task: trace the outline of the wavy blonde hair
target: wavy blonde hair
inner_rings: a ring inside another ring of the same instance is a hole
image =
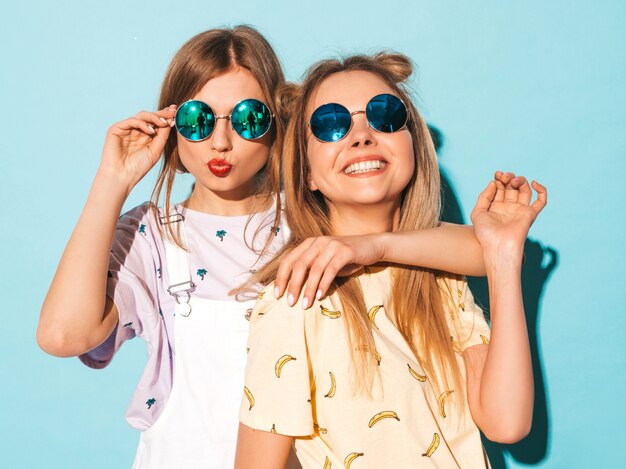
[[[412,230],[435,227],[439,224],[441,205],[440,177],[433,143],[426,124],[411,101],[406,83],[413,70],[411,62],[404,54],[380,53],[374,56],[356,55],[339,60],[333,59],[321,61],[310,68],[292,100],[292,116],[287,129],[283,154],[283,170],[286,220],[291,230],[291,236],[286,246],[254,276],[253,281],[266,285],[273,281],[277,272],[281,257],[309,237],[333,235],[328,207],[322,194],[308,190],[310,170],[307,157],[307,107],[313,94],[323,81],[333,74],[352,71],[365,71],[380,77],[406,104],[409,111],[409,119],[406,126],[412,137],[416,166],[412,177],[402,195],[399,222],[394,230]],[[459,394],[463,395],[463,378],[454,353],[443,300],[451,296],[439,288],[435,272],[419,267],[392,265],[392,289],[386,310],[430,378],[436,392],[455,386],[459,391],[454,397],[463,405]],[[353,358],[357,367],[360,384],[370,389],[376,368],[373,353],[366,353],[376,348],[361,287],[356,277],[335,278],[331,291],[338,295],[348,326]]]
[[[273,181],[279,180],[280,162],[280,155],[286,124],[283,108],[280,102],[280,90],[285,82],[281,66],[277,56],[270,44],[255,28],[241,24],[232,28],[214,29],[208,30],[193,37],[181,47],[172,60],[163,81],[158,106],[160,110],[174,103],[179,105],[193,97],[211,79],[239,67],[246,69],[254,76],[261,88],[267,104],[274,116],[272,131],[273,142],[268,161],[258,175],[257,193],[267,195],[259,202],[259,208],[266,206],[275,193],[273,189]],[[180,161],[177,144],[177,132],[171,132],[164,149],[161,166],[151,198],[157,219],[157,225],[161,233],[185,249],[178,230],[179,224],[167,224],[163,227],[158,221],[159,214],[157,209],[162,192],[164,192],[164,212],[169,214],[171,209],[171,194],[176,174],[188,172]],[[276,216],[274,227],[280,224],[281,204],[280,197],[276,197]],[[269,234],[265,247],[272,241]]]

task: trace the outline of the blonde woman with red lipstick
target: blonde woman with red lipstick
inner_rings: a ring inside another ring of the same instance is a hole
[[[249,314],[257,295],[234,294],[232,290],[246,282],[267,257],[285,244],[289,232],[281,222],[281,199],[278,195],[280,157],[285,124],[280,96],[289,97],[278,59],[268,42],[253,27],[207,30],[188,41],[175,55],[164,79],[157,112],[144,111],[111,126],[107,133],[100,164],[83,211],[67,245],[42,308],[37,335],[40,348],[56,356],[75,356],[92,368],[105,368],[125,341],[138,336],[146,342],[148,354],[146,367],[125,414],[130,425],[141,432],[134,468],[225,468],[233,465],[237,428],[238,398],[243,385]],[[324,293],[328,280],[343,269],[377,260],[388,240],[363,237],[326,240],[322,265],[319,261],[284,264],[276,294],[298,299],[301,288],[307,298]],[[406,235],[415,248],[407,261],[468,274],[484,273],[481,251],[471,228],[449,226]],[[118,218],[129,192],[163,156],[151,203],[144,203]],[[177,204],[169,200],[176,174],[188,171],[196,180],[189,199]],[[320,244],[304,245],[302,260],[310,260]]]

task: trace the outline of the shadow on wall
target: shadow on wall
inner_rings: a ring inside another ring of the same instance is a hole
[[[543,246],[539,241],[527,239],[524,249],[526,260],[522,268],[523,299],[527,320],[535,383],[535,401],[533,417],[533,424],[530,434],[524,439],[515,445],[503,445],[492,442],[483,437],[483,441],[493,469],[507,469],[505,453],[509,453],[516,461],[526,464],[538,464],[546,457],[550,440],[550,423],[548,401],[538,338],[538,327],[541,299],[547,281],[558,264],[558,252],[552,248]],[[443,204],[442,221],[461,224],[465,222],[457,196],[445,171],[441,168],[441,177]],[[478,304],[482,306],[489,319],[489,299],[487,281],[486,277],[469,277],[468,282]],[[429,126],[438,156],[443,143],[443,135],[436,127]]]

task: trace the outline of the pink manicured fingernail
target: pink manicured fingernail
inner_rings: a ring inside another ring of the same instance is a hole
[[[280,289],[279,287],[275,287],[274,292],[274,296],[277,300],[280,296]]]
[[[304,297],[302,301],[302,307],[303,309],[307,309],[309,305],[309,301],[307,297]]]
[[[170,123],[169,122],[170,127],[174,127],[175,125],[175,121],[173,118]]]
[[[293,294],[289,293],[288,296],[288,304],[289,306],[293,306],[295,302],[295,300]]]
[[[319,300],[322,298],[322,293],[321,289],[318,289],[316,293],[316,299]]]
[[[155,133],[156,132],[153,126],[149,125],[148,126],[148,127],[151,133]]]
[[[160,116],[160,121],[167,124],[168,122],[167,120],[161,117]]]

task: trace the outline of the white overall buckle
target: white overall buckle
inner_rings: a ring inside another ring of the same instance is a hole
[[[177,304],[183,306],[181,305],[186,305],[186,307],[181,307],[179,313],[181,316],[187,317],[190,315],[192,308],[190,304],[191,294],[195,290],[196,286],[192,281],[188,281],[173,285],[167,288],[168,293],[174,297]]]

